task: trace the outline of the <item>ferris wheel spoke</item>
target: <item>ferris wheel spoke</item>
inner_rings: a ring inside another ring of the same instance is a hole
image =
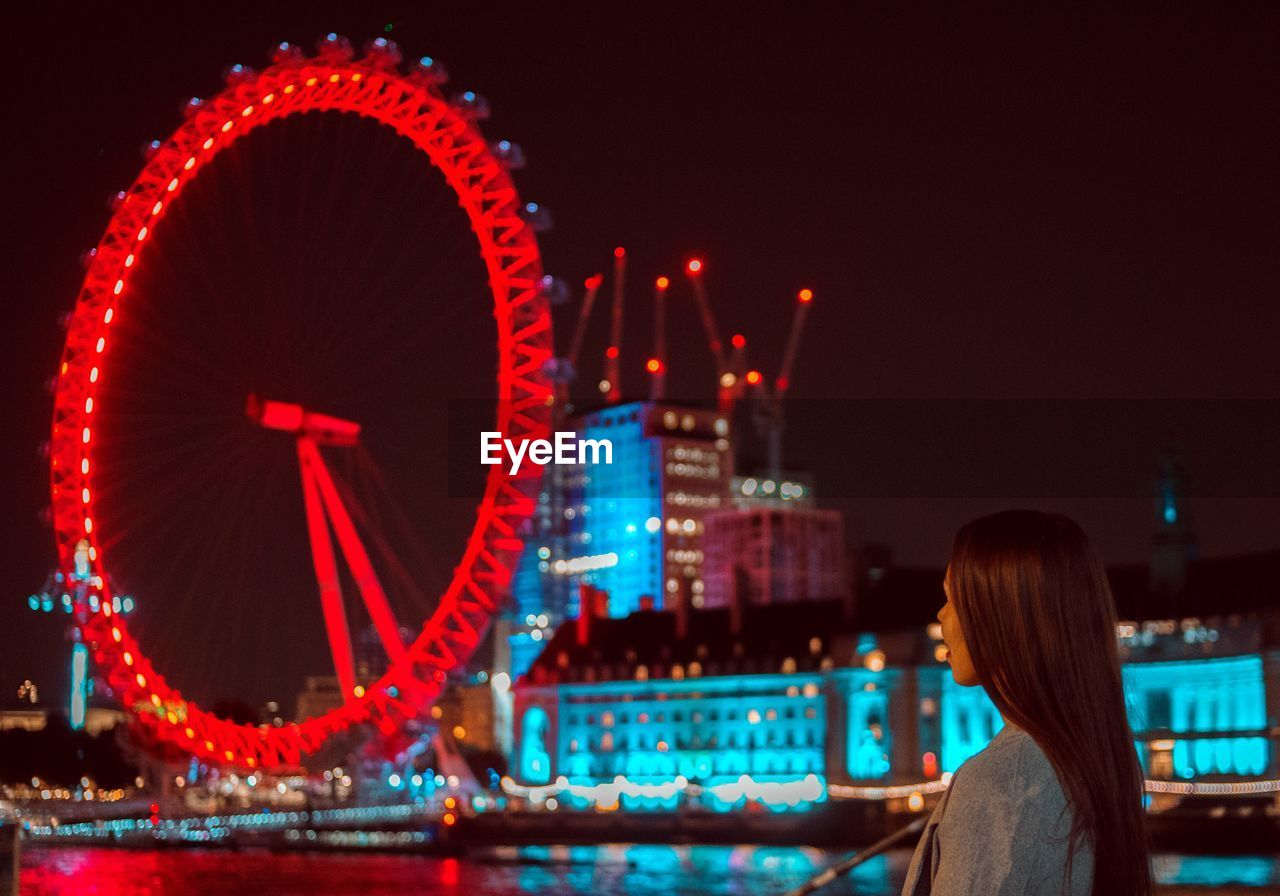
[[[404,646],[400,637],[399,626],[391,610],[385,593],[348,512],[342,502],[330,474],[321,457],[315,442],[303,436],[299,441],[300,458],[305,451],[310,474],[318,488],[349,567],[354,576],[377,633],[390,660],[395,664],[404,658]]]
[[[319,586],[323,616],[335,670],[344,702],[350,702],[355,696],[354,654],[343,601],[336,560],[322,506],[322,500],[315,471],[317,466],[323,467],[310,439],[298,438],[297,447],[314,568]]]

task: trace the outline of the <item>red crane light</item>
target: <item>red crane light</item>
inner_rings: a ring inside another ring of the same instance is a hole
[[[664,290],[668,288],[670,282],[668,277],[664,276],[659,276],[656,281],[657,289]]]
[[[619,246],[615,248],[613,253],[615,258],[621,259],[625,256],[626,252],[624,247]]]
[[[731,339],[732,345],[735,349],[740,349],[744,347],[746,343],[745,337],[741,334],[734,334]]]
[[[587,278],[584,282],[585,287],[588,289],[598,289],[602,283],[603,279],[602,274],[597,274]]]
[[[798,298],[800,302],[805,303],[811,302],[813,298],[813,290],[806,288],[799,290]]]
[[[694,258],[689,261],[687,265],[687,269],[689,273],[696,274],[702,270],[703,263],[700,259]]]
[[[760,384],[762,380],[762,376],[760,372],[756,370],[751,370],[746,375],[747,382],[751,385],[756,385]]]
[[[659,373],[662,369],[662,364],[660,360],[656,358],[650,358],[646,364],[647,371],[654,374]]]
[[[609,346],[606,350],[606,357],[610,359],[616,359],[619,354],[619,350],[617,346]]]

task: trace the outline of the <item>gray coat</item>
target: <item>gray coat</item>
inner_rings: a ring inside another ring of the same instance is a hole
[[[946,792],[927,823],[907,873],[902,896],[1088,896],[1092,885],[1093,857],[1087,842],[1078,847],[1068,881],[1067,856],[1072,819],[1062,787],[1046,755],[1027,733],[1007,724],[986,748],[961,765]]]

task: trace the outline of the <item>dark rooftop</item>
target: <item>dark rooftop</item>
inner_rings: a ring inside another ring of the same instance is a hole
[[[943,602],[942,569],[885,567],[861,571],[854,601],[822,600],[744,607],[739,632],[732,633],[729,607],[690,611],[686,636],[678,639],[676,613],[669,611],[641,611],[624,618],[592,618],[588,643],[578,645],[576,622],[563,623],[528,672],[530,681],[634,679],[637,666],[649,667],[652,678],[669,677],[672,667],[700,663],[704,675],[777,671],[783,658],[794,659],[797,671],[819,667],[827,656],[843,663],[861,632],[890,636],[898,661],[906,661],[929,648],[922,632]],[[1108,571],[1120,618],[1134,620],[1256,613],[1280,608],[1280,549],[1243,555],[1194,560],[1188,568],[1186,589],[1176,595],[1153,594],[1146,565],[1113,566]]]

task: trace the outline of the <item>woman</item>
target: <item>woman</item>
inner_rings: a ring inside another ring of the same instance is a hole
[[[908,872],[903,896],[1001,896],[1019,894],[1090,896],[1148,896],[1152,886],[1144,830],[1141,772],[1127,719],[1117,650],[1115,608],[1102,564],[1083,530],[1065,516],[1016,509],[976,519],[958,531],[943,584],[947,600],[938,614],[953,676],[960,686],[982,686],[1004,718],[1004,727],[985,749],[962,764],[927,824]]]

